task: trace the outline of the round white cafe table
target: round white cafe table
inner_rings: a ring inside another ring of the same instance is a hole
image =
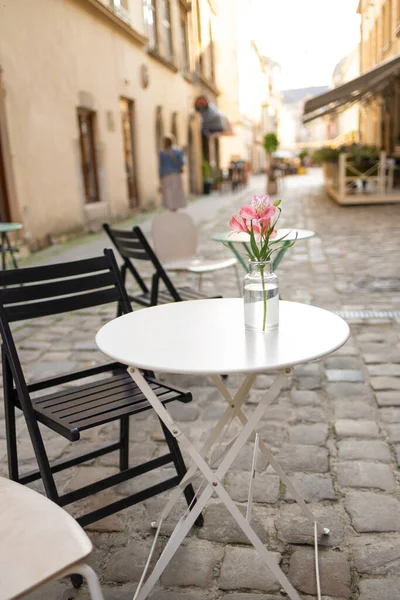
[[[243,299],[209,299],[154,306],[124,315],[104,325],[97,334],[96,343],[104,354],[127,365],[129,373],[165,425],[192,459],[193,463],[186,475],[171,495],[155,526],[157,527],[153,550],[163,521],[171,511],[183,490],[199,470],[206,482],[195,502],[175,528],[151,574],[145,579],[150,556],[133,600],[145,600],[211,497],[216,494],[258,552],[264,562],[292,600],[300,600],[300,596],[251,526],[252,499],[256,472],[256,458],[259,450],[279,476],[293,496],[314,528],[316,559],[316,576],[318,580],[318,536],[330,533],[316,519],[268,447],[261,439],[256,429],[271,403],[278,398],[285,378],[291,371],[292,366],[327,356],[345,343],[349,335],[349,328],[345,321],[333,313],[310,305],[281,301],[279,306],[280,316],[279,328],[265,333],[247,332],[244,328]],[[209,374],[227,402],[227,408],[200,451],[191,442],[187,434],[183,433],[144,378],[140,369],[170,373]],[[225,476],[245,444],[251,440],[255,441],[246,512],[245,517],[230,497],[223,484]],[[244,414],[242,407],[255,380],[257,373],[277,371],[277,376],[250,416]],[[219,373],[245,373],[244,381],[233,397],[222,381]],[[235,418],[240,421],[241,429],[221,451],[221,444]],[[212,463],[216,448],[220,459],[216,466]]]
[[[336,315],[323,309],[300,303],[281,301],[279,307],[279,329],[264,333],[245,331],[244,324],[243,300],[234,298],[220,298],[165,304],[130,313],[113,320],[102,327],[96,337],[96,343],[103,353],[124,364],[144,369],[168,373],[215,374],[244,373],[273,371],[320,358],[329,354],[344,344],[349,334],[349,328],[345,321]]]
[[[244,254],[249,251],[250,235],[244,232],[225,231],[227,232],[217,232],[212,235],[212,239],[223,243],[229,247],[246,271],[248,271],[248,266],[246,257],[238,251],[236,247],[239,243],[242,245]],[[281,261],[291,244],[294,240],[298,241],[308,239],[314,236],[315,232],[311,230],[282,228],[278,230],[275,240],[282,240],[282,246],[280,250],[277,254],[273,262],[273,269],[276,271]]]

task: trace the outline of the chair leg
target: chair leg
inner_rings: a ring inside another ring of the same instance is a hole
[[[8,464],[9,478],[14,481],[18,482],[19,480],[18,457],[15,416],[15,408],[11,401],[4,399],[5,411],[5,426],[6,432],[7,452]]]
[[[86,580],[88,585],[90,596],[92,600],[104,600],[99,580],[95,572],[89,565],[85,564],[75,566],[73,570],[80,575],[82,575]]]
[[[170,451],[173,457],[173,461],[177,472],[181,479],[186,475],[187,470],[178,444],[176,440],[161,420],[160,423],[165,437]],[[189,509],[196,503],[195,491],[191,483],[184,489],[184,493]],[[196,527],[202,527],[204,523],[204,519],[201,513],[195,522]]]
[[[18,457],[16,427],[15,407],[12,399],[13,389],[13,380],[11,370],[8,361],[4,352],[2,352],[2,367],[3,377],[4,399],[5,423],[7,447],[7,451],[9,478],[14,481],[19,481]]]
[[[120,440],[121,448],[120,446],[119,464],[120,472],[129,468],[129,417],[124,417],[120,419]]]

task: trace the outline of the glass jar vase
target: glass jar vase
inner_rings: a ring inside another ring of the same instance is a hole
[[[261,332],[266,332],[277,328],[279,323],[279,295],[278,278],[272,271],[272,261],[253,261],[249,261],[250,269],[244,279],[244,321],[246,330]]]

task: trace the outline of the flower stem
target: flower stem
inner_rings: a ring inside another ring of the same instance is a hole
[[[266,326],[267,306],[267,296],[265,288],[264,273],[264,266],[263,264],[260,268],[262,286],[263,294],[263,323],[262,330],[264,333]]]

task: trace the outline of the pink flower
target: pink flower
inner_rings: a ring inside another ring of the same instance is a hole
[[[240,216],[244,219],[250,220],[257,219],[270,219],[274,216],[277,208],[269,203],[269,196],[265,196],[262,198],[256,197],[258,196],[253,196],[251,205],[245,205],[241,208],[239,212]]]
[[[238,232],[242,232],[249,233],[249,229],[246,224],[243,220],[239,215],[234,215],[231,219],[229,223],[229,225],[234,231]]]

